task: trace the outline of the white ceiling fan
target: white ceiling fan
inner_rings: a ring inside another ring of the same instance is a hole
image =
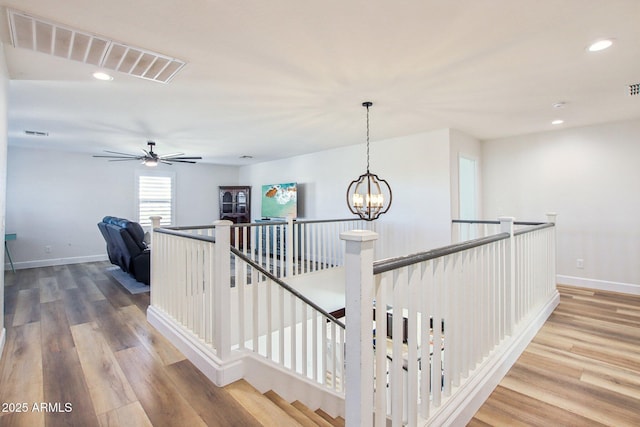
[[[179,163],[188,163],[195,164],[195,160],[203,159],[199,156],[184,157],[184,153],[176,153],[165,155],[159,155],[152,150],[156,143],[152,141],[148,141],[149,150],[142,149],[144,155],[138,155],[105,150],[106,153],[111,153],[108,155],[95,155],[92,157],[106,158],[111,160],[108,161],[118,161],[139,160],[148,167],[154,167],[161,163],[171,165],[176,162]]]

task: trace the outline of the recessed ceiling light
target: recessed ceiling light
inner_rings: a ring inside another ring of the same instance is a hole
[[[249,155],[243,155],[239,157],[241,158],[239,159],[253,159],[253,156]]]
[[[612,46],[613,42],[613,40],[609,39],[603,39],[595,42],[590,45],[589,44],[588,50],[591,52],[595,52],[604,50]]]
[[[106,73],[102,72],[94,72],[93,75],[94,78],[98,80],[106,81],[110,81],[114,78],[110,75]]]
[[[566,106],[566,102],[562,101],[558,102],[557,102],[553,104],[552,103],[553,108],[559,109],[567,107]]]
[[[553,125],[559,125],[564,123],[564,120],[558,119],[556,120],[554,120],[550,123]]]

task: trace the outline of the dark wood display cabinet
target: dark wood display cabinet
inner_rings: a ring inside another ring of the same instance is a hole
[[[219,186],[219,218],[222,220],[229,220],[235,223],[251,223],[251,186]],[[232,227],[231,240],[231,245],[235,245],[235,234]],[[243,237],[242,229],[240,229],[239,238],[242,243]]]

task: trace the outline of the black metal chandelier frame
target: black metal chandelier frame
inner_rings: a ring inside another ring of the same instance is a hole
[[[367,167],[366,172],[351,182],[347,190],[347,204],[350,211],[366,221],[372,221],[378,219],[380,215],[388,212],[392,202],[392,191],[387,181],[370,172],[369,109],[374,103],[366,101],[361,104],[367,109],[366,136],[366,145]],[[388,193],[388,201],[385,200],[385,193]]]

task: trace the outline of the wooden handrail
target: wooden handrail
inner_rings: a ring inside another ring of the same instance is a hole
[[[345,325],[325,310],[290,286],[257,263],[252,260],[243,253],[231,245],[229,250],[236,256],[268,278],[313,308],[329,320],[344,330]]]

